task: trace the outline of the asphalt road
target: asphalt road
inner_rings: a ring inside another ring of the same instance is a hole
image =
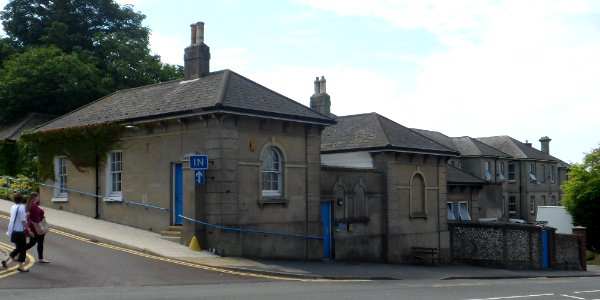
[[[509,299],[578,299],[583,300],[600,299],[600,277],[584,278],[477,280],[396,280],[372,281],[302,281],[253,276],[246,274],[235,274],[206,270],[202,266],[165,259],[113,246],[95,242],[55,230],[48,234],[45,255],[51,264],[33,264],[29,273],[20,273],[9,270],[0,270],[0,299],[138,299],[142,300],[161,299],[341,299],[478,299],[488,300]],[[13,248],[3,233],[0,237],[0,253]],[[7,223],[6,219],[0,217],[0,229],[5,230]],[[34,247],[29,252],[31,258],[38,258]]]
[[[91,242],[86,239],[60,232],[53,229],[45,238],[44,258],[52,262],[48,264],[33,264],[29,273],[16,273],[8,276],[9,270],[3,270],[0,265],[0,298],[3,298],[3,289],[28,289],[32,287],[41,289],[54,288],[95,287],[141,286],[183,285],[234,282],[248,282],[263,281],[268,279],[234,275],[197,268],[192,265],[179,264],[169,260],[165,261],[153,256],[133,251],[129,252],[125,249],[104,244]],[[2,232],[0,236],[0,258],[6,257],[6,253],[13,249],[14,245],[4,233],[7,227],[8,220],[0,217],[0,228]],[[37,260],[37,251],[35,246],[28,251],[30,258]]]

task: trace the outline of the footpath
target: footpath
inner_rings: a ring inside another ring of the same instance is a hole
[[[417,265],[339,262],[331,261],[300,261],[249,259],[233,257],[220,257],[208,251],[194,251],[183,245],[161,239],[160,234],[67,212],[41,206],[45,212],[46,219],[52,228],[81,236],[92,240],[164,257],[217,268],[268,275],[297,278],[316,279],[369,279],[382,280],[386,279],[409,280],[487,279],[518,278],[591,277],[600,277],[600,266],[588,265],[588,271],[538,270],[510,270],[457,265]],[[0,214],[9,215],[12,202],[0,199]]]

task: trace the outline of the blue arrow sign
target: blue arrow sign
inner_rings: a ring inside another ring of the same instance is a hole
[[[201,185],[205,184],[206,180],[205,175],[205,170],[195,170],[194,175],[195,173],[195,183]]]
[[[191,155],[189,161],[191,170],[192,169],[207,169],[208,167],[208,156],[206,155]]]

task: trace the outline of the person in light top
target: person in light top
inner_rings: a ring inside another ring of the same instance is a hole
[[[19,264],[17,270],[21,272],[29,272],[29,270],[23,267],[26,256],[26,235],[32,236],[33,234],[27,225],[27,220],[24,198],[19,192],[13,196],[14,202],[15,203],[11,208],[11,215],[7,233],[11,238],[11,242],[15,243],[15,248],[1,263],[4,268],[8,268],[8,263],[16,258],[16,262]]]

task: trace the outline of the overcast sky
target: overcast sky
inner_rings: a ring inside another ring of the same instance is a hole
[[[452,137],[467,136],[474,137],[508,135],[523,142],[528,141],[539,149],[539,137],[551,137],[550,150],[552,155],[567,162],[581,162],[584,154],[600,145],[600,119],[597,101],[600,96],[600,1],[552,0],[477,1],[325,0],[210,0],[117,0],[122,4],[128,3],[147,17],[145,23],[152,31],[152,50],[168,63],[183,65],[183,49],[190,44],[190,23],[205,21],[205,42],[211,49],[211,71],[230,69],[308,106],[315,76],[325,76],[334,114],[343,115],[376,112],[407,127],[437,131]],[[2,8],[8,0],[0,0]]]

